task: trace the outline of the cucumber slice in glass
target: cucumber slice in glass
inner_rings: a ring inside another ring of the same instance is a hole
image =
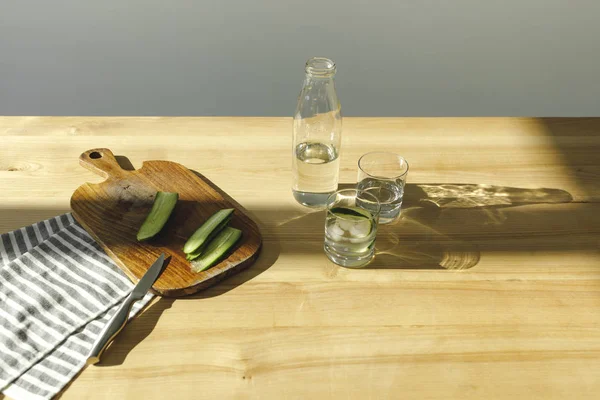
[[[373,217],[370,212],[362,208],[358,207],[334,207],[329,211],[338,217],[348,219],[368,219]]]

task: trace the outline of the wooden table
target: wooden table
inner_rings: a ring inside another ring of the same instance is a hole
[[[600,119],[421,119],[345,118],[340,180],[348,185],[356,181],[357,160],[364,151],[389,150],[405,155],[411,166],[401,223],[380,228],[376,259],[368,269],[350,270],[331,264],[322,252],[324,214],[298,206],[291,196],[291,120],[286,118],[64,118],[0,117],[0,233],[69,211],[69,199],[75,188],[86,181],[99,182],[99,178],[78,166],[77,156],[89,148],[108,147],[138,168],[144,159],[164,159],[179,162],[206,175],[245,206],[260,222],[264,235],[264,251],[252,268],[191,299],[159,300],[126,328],[106,354],[103,367],[88,367],[63,394],[62,399],[105,398],[181,399],[185,398],[314,399],[330,398],[485,399],[600,399]]]

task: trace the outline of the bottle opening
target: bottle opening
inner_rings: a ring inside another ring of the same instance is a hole
[[[306,62],[305,72],[310,75],[322,77],[329,77],[334,75],[336,71],[336,64],[331,60],[327,58],[321,57],[313,57]]]

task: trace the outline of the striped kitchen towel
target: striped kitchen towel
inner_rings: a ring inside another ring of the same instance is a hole
[[[15,231],[0,235],[0,388],[4,394],[16,399],[49,399],[55,395],[85,366],[87,354],[99,333],[134,286],[124,274],[69,213]],[[132,308],[130,318],[152,299],[152,295],[148,294]]]

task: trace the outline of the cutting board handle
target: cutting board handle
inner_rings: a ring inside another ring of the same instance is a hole
[[[105,178],[118,178],[125,172],[118,163],[113,153],[108,148],[98,148],[94,149],[91,149],[81,154],[79,159],[82,166],[99,175]]]

